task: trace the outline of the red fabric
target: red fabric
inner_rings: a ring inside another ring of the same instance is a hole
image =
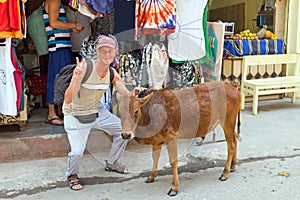
[[[1,0],[0,3],[0,31],[9,31],[14,32],[20,30],[20,24],[19,11],[19,7],[18,0]]]
[[[47,74],[39,76],[39,75],[34,74],[30,77],[29,90],[30,94],[34,95],[32,96],[46,95],[47,91],[46,86],[47,78]]]
[[[15,83],[17,94],[17,100],[16,102],[17,110],[21,110],[21,105],[22,93],[23,87],[22,78],[23,72],[21,68],[18,64],[16,59],[16,55],[14,50],[15,49],[11,48],[11,61],[15,69],[14,73],[13,71]]]

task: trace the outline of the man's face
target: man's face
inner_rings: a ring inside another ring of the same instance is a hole
[[[105,47],[101,47],[97,49],[99,58],[102,63],[106,65],[108,65],[112,63],[113,62],[116,55],[116,50],[115,48],[107,47],[103,46]]]

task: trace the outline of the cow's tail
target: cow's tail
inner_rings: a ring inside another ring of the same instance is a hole
[[[240,113],[241,110],[240,107],[239,107],[237,115],[238,120],[237,123],[237,138],[240,142],[242,139],[240,135],[240,125],[241,127]]]

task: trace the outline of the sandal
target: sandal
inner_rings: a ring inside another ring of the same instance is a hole
[[[111,171],[123,174],[128,174],[129,172],[127,168],[123,165],[120,163],[116,162],[113,164],[109,164],[106,160],[106,165],[105,170],[111,172]]]
[[[57,118],[53,118],[45,120],[45,123],[48,124],[55,126],[64,126],[63,120],[58,117]],[[58,122],[60,123],[57,123]]]
[[[80,184],[79,179],[77,174],[73,174],[69,176],[68,177],[69,185],[70,189],[74,190],[76,191],[84,189],[82,188],[84,187]],[[78,188],[77,188],[74,186],[82,186]]]

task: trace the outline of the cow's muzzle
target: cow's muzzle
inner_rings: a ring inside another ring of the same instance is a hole
[[[125,140],[130,140],[132,135],[130,134],[132,133],[121,133],[121,138]]]

